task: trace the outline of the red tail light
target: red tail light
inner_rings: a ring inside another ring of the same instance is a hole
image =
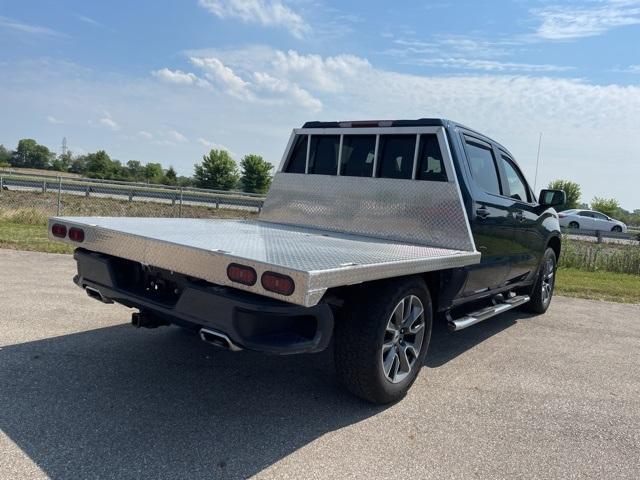
[[[250,267],[233,263],[228,266],[227,271],[227,275],[230,280],[234,282],[239,283],[250,286],[254,286],[257,280],[257,275],[255,270]]]
[[[565,214],[559,213],[558,216],[560,218],[565,218],[566,216]]]
[[[60,238],[65,238],[67,234],[67,227],[61,224],[54,224],[52,227],[51,231],[53,235],[54,236]]]
[[[294,281],[288,276],[272,272],[265,272],[261,278],[261,283],[264,289],[276,293],[287,296],[291,295],[295,289]]]
[[[68,233],[70,241],[71,240],[80,243],[84,241],[85,235],[84,231],[79,228],[74,227],[70,228]]]

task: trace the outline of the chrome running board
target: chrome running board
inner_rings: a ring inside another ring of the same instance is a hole
[[[527,295],[521,295],[519,296],[515,296],[505,299],[499,297],[495,304],[468,314],[458,319],[453,319],[447,314],[447,326],[450,331],[456,331],[464,329],[504,312],[512,309],[530,301],[530,297]]]

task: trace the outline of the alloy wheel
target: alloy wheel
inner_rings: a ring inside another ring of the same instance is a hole
[[[414,295],[409,295],[401,300],[396,306],[388,321],[381,352],[381,358],[383,370],[386,377],[391,383],[398,383],[405,379],[411,372],[417,361],[423,345],[425,330],[425,314],[423,305],[420,299]]]
[[[541,291],[542,297],[543,302],[545,305],[550,302],[553,292],[554,285],[555,279],[555,263],[552,257],[548,257],[545,262],[542,273]]]

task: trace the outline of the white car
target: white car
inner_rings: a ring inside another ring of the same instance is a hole
[[[604,231],[623,232],[627,232],[627,226],[623,222],[613,219],[602,213],[596,211],[579,209],[573,209],[560,212],[558,213],[560,226],[566,228]]]

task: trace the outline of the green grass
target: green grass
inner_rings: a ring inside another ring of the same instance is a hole
[[[62,243],[49,241],[47,237],[47,226],[42,224],[14,223],[13,221],[0,219],[0,248],[6,248],[18,250],[36,251],[50,253],[72,253],[74,249],[70,246]]]
[[[586,271],[569,268],[560,268],[557,272],[557,276],[555,290],[556,294],[580,298],[610,301],[624,303],[640,303],[640,276],[636,275],[602,271]]]

